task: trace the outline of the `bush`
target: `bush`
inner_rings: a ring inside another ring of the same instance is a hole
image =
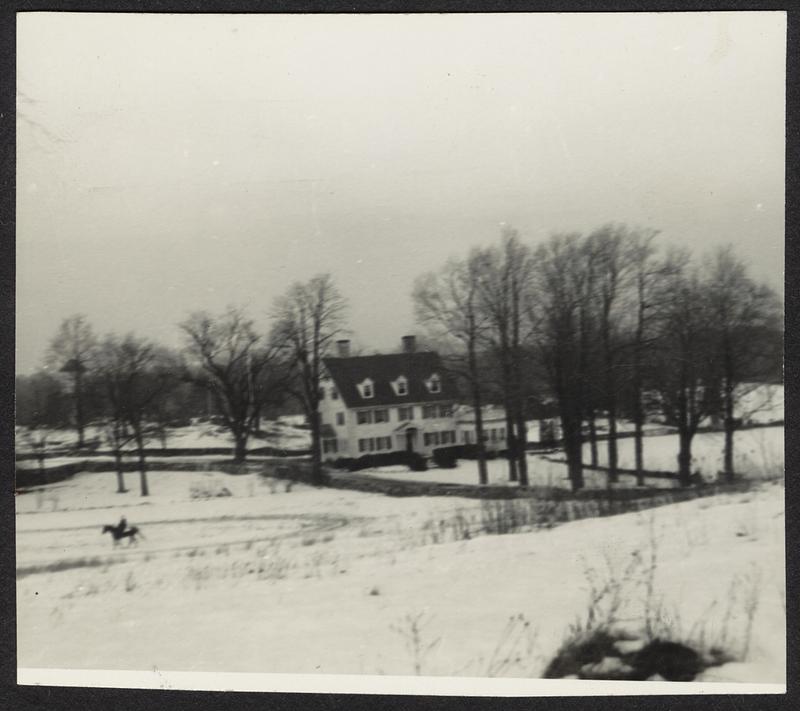
[[[434,449],[432,453],[433,460],[437,467],[444,469],[451,469],[456,467],[458,462],[458,454],[459,446],[455,446],[451,447],[445,447]]]
[[[434,459],[437,451],[444,450],[452,453],[456,460],[460,459],[477,460],[478,456],[478,448],[476,444],[462,444],[448,447],[444,447],[433,451]],[[495,459],[498,455],[503,453],[495,450],[487,450],[485,452],[485,456],[487,460]]]
[[[427,461],[420,453],[412,452],[408,454],[408,465],[411,471],[427,471]]]
[[[407,466],[412,467],[412,462],[416,461],[416,458],[421,458],[418,454],[405,451],[392,451],[386,452],[366,454],[356,458],[340,457],[331,464],[335,467],[353,472],[365,469],[386,466]]]

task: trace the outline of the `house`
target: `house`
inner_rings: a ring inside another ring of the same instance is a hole
[[[488,405],[481,408],[483,433],[484,431],[485,450],[497,452],[506,448],[506,416],[504,407],[493,405]],[[475,444],[477,440],[475,429],[475,411],[473,407],[467,406],[459,406],[456,410],[456,420],[457,438],[459,444]]]
[[[437,353],[417,350],[414,336],[403,336],[401,353],[351,357],[349,340],[337,341],[337,356],[324,358],[325,376],[320,385],[320,407],[323,460],[331,460],[340,457],[357,457],[369,453],[395,451],[412,451],[427,456],[436,448],[456,444],[456,426],[454,411],[457,394],[455,384],[445,371]]]
[[[506,413],[504,407],[496,405],[487,405],[482,408],[482,423],[486,450],[490,452],[497,452],[506,449]],[[552,443],[561,436],[559,419],[550,411],[539,407],[535,412],[537,418],[526,421],[526,442],[533,444],[543,444]],[[476,444],[474,408],[469,406],[459,406],[456,410],[456,419],[457,437],[459,444]]]

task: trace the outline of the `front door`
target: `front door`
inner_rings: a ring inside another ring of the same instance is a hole
[[[414,445],[416,438],[416,429],[410,428],[406,430],[406,452],[414,452]]]

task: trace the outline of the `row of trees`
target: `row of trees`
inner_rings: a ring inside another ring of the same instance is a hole
[[[35,447],[43,452],[48,428],[74,422],[78,449],[86,445],[85,427],[90,419],[104,422],[104,440],[116,458],[119,492],[125,491],[122,456],[133,448],[138,456],[141,494],[148,495],[145,452],[148,439],[156,435],[165,438],[166,426],[177,419],[184,421],[188,413],[211,409],[222,421],[234,439],[234,461],[245,461],[248,440],[267,410],[281,407],[292,395],[307,416],[312,436],[312,469],[314,477],[321,482],[320,422],[318,413],[321,361],[331,343],[343,333],[346,304],[329,275],[320,275],[305,283],[295,283],[273,306],[270,326],[261,332],[241,309],[229,308],[219,316],[197,311],[180,324],[185,346],[176,352],[135,334],[96,336],[85,316],[77,315],[64,320],[47,353],[47,368],[27,378],[18,379],[18,421],[32,427]],[[68,394],[64,393],[64,380],[70,383]]]
[[[476,249],[417,279],[413,295],[417,317],[469,391],[476,414],[479,480],[487,482],[480,409],[488,399],[505,405],[509,478],[527,486],[526,420],[531,414],[531,403],[550,399],[557,406],[570,478],[574,489],[583,487],[584,443],[588,440],[591,464],[598,465],[598,420],[606,420],[609,481],[618,480],[618,421],[623,413],[634,422],[635,468],[641,484],[644,476],[644,424],[648,407],[658,406],[666,422],[676,427],[679,436],[678,475],[685,485],[691,478],[692,438],[708,417],[721,420],[725,433],[724,477],[734,478],[734,433],[739,423],[734,414],[744,384],[780,374],[781,344],[781,305],[773,290],[753,280],[730,247],[715,250],[698,261],[686,250],[658,248],[655,231],[608,224],[588,234],[557,234],[534,249],[524,243],[516,231],[506,228],[498,245]]]
[[[644,426],[647,412],[656,406],[679,434],[678,473],[684,484],[690,481],[692,438],[708,417],[720,419],[725,431],[724,475],[733,479],[736,400],[744,384],[781,373],[781,305],[772,290],[754,281],[730,248],[719,249],[697,261],[688,251],[658,248],[656,232],[609,224],[587,235],[558,234],[536,247],[527,246],[513,229],[505,229],[498,244],[476,249],[417,279],[412,295],[418,320],[459,381],[475,409],[479,480],[488,483],[481,414],[484,403],[505,405],[509,478],[527,486],[527,421],[550,402],[559,415],[570,479],[575,490],[583,486],[584,445],[587,440],[591,465],[598,465],[599,422],[606,421],[609,481],[618,479],[618,420],[623,416],[634,423],[636,473],[644,481]],[[185,347],[175,352],[136,335],[96,337],[85,316],[73,316],[64,322],[50,345],[46,370],[17,381],[17,420],[41,430],[73,420],[80,448],[85,445],[85,424],[91,419],[106,422],[105,439],[117,458],[120,490],[124,490],[121,455],[133,446],[138,453],[142,493],[147,494],[145,442],[154,435],[164,439],[168,423],[202,413],[214,412],[233,435],[235,461],[245,461],[249,436],[258,430],[261,418],[292,403],[306,415],[312,435],[312,471],[321,482],[321,425],[318,412],[322,360],[344,331],[346,304],[329,274],[290,287],[272,306],[270,326],[261,329],[239,309],[230,308],[221,314],[195,313],[180,324]],[[64,398],[64,381],[70,382],[69,399]]]

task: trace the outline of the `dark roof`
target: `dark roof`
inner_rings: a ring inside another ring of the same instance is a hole
[[[457,399],[457,390],[451,377],[444,370],[438,354],[433,352],[414,352],[341,358],[333,357],[324,359],[324,363],[340,395],[348,407],[362,407],[431,402],[451,401]],[[361,397],[356,386],[369,377],[374,382],[374,397],[367,399]],[[408,394],[403,396],[396,395],[390,383],[402,375],[408,379]],[[441,380],[441,393],[430,393],[424,382],[434,373],[438,374]]]

